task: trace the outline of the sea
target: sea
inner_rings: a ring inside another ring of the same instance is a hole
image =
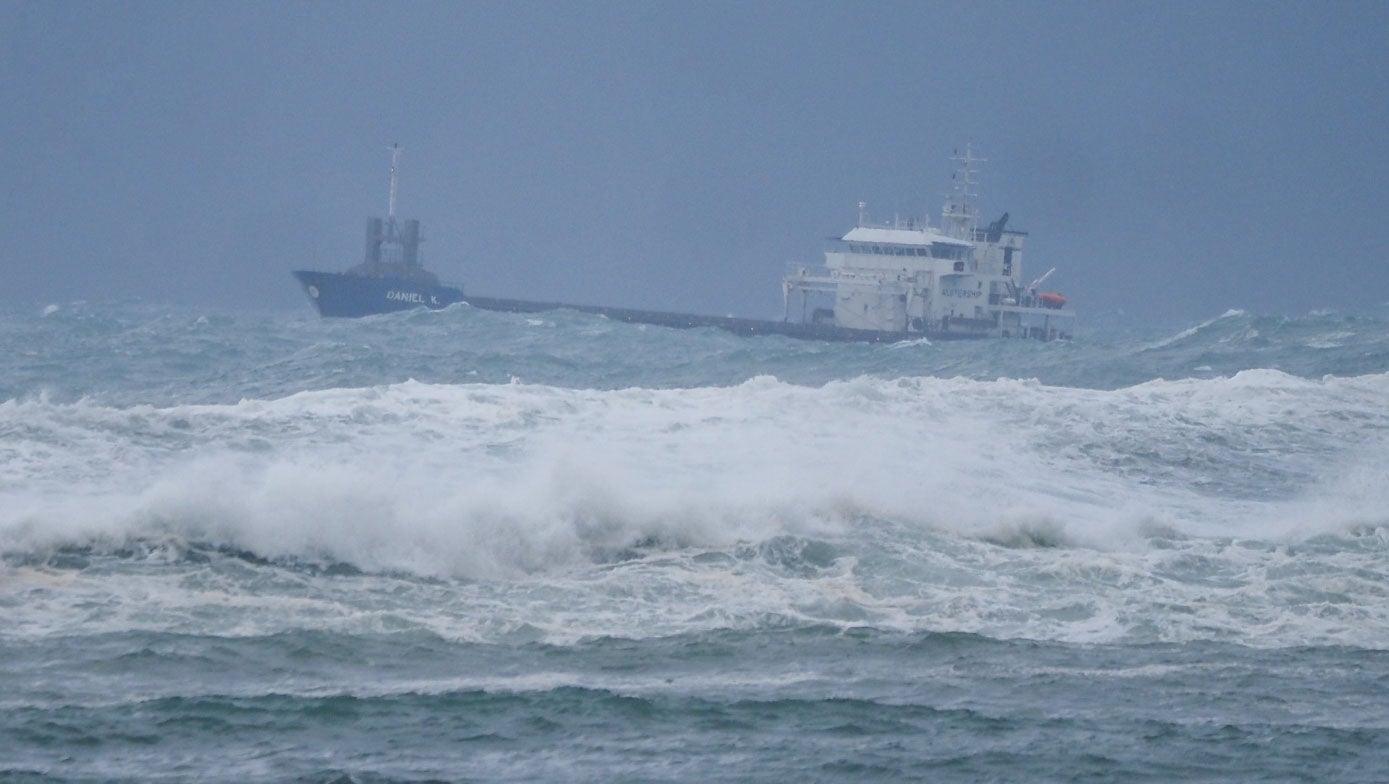
[[[1233,310],[1202,321],[1156,325],[1116,316],[1081,320],[1071,341],[831,343],[627,324],[571,311],[512,315],[457,307],[323,321],[309,310],[247,312],[123,302],[0,308],[0,781],[7,782],[1046,782],[1368,782],[1389,780],[1389,308],[1279,316]]]

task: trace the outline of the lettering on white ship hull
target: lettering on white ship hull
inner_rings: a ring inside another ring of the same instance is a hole
[[[942,296],[947,297],[963,298],[967,299],[972,298],[978,298],[982,296],[982,291],[978,290],[971,290],[955,288],[956,289],[941,289]]]
[[[439,304],[437,297],[432,295],[427,297],[419,293],[394,290],[389,290],[386,295],[386,299],[390,300],[414,304],[435,305]]]

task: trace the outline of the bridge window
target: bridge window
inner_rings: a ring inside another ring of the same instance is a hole
[[[932,245],[931,254],[934,258],[949,259],[959,259],[964,257],[964,250],[962,247],[943,243],[936,243]]]

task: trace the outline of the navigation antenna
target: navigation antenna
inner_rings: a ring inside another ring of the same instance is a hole
[[[392,152],[392,162],[390,172],[391,177],[390,184],[388,210],[388,218],[391,224],[394,226],[396,211],[397,173],[399,157],[402,151],[398,144],[394,144],[390,149]]]
[[[987,162],[987,159],[972,157],[972,144],[967,144],[963,157],[957,148],[951,159],[960,165],[957,171],[952,177],[953,186],[942,211],[943,225],[951,235],[961,239],[973,241],[979,217],[978,209],[972,200],[978,196],[972,189],[977,183],[974,179],[974,163]]]

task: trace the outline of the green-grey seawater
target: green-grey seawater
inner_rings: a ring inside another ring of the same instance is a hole
[[[841,345],[626,325],[567,311],[527,316],[450,308],[347,321],[148,306],[65,304],[0,313],[0,781],[414,782],[419,781],[1378,781],[1389,760],[1389,311],[1275,318],[1234,311],[1196,326],[1082,325],[1073,341]]]

